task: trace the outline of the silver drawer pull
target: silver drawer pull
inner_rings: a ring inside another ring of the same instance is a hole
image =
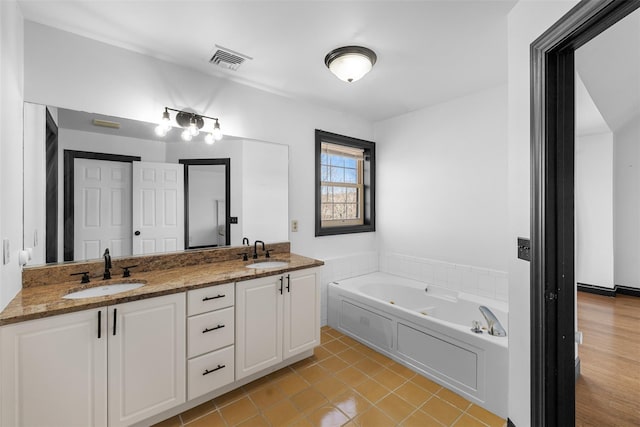
[[[223,298],[227,295],[222,294],[218,294],[217,296],[210,297],[206,297],[201,300],[204,302],[211,300],[222,298]]]
[[[208,332],[217,330],[225,327],[225,325],[217,325],[216,327],[210,328],[206,328],[206,329],[202,331],[202,333],[206,333]]]
[[[215,368],[211,370],[206,369],[204,373],[202,374],[203,376],[217,371],[226,367],[226,365],[221,365],[217,364],[219,365]]]

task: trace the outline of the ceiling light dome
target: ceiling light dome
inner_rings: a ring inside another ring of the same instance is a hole
[[[371,70],[377,59],[376,53],[366,47],[356,46],[346,46],[335,49],[325,56],[325,64],[330,70],[334,74],[340,79],[347,82],[353,82],[359,80]]]

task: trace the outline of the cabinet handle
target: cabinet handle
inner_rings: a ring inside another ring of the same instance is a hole
[[[208,332],[217,330],[225,327],[225,325],[217,325],[216,327],[210,328],[206,328],[206,329],[202,331],[202,333],[206,333]]]
[[[116,329],[117,315],[117,310],[118,309],[114,308],[114,312],[113,329],[113,334],[115,337],[116,333]]]
[[[223,298],[227,295],[222,294],[218,294],[217,296],[210,297],[206,297],[201,300],[204,302],[211,300],[221,298]]]
[[[279,291],[282,296],[283,292],[283,279],[282,275],[279,279],[280,283],[280,286]]]
[[[288,273],[287,278],[287,284],[286,289],[287,287],[287,292],[290,292],[290,276]]]
[[[102,338],[101,337],[101,310],[99,310],[98,313],[98,339]]]
[[[215,368],[211,370],[206,369],[204,373],[202,375],[204,376],[217,371],[226,367],[226,365],[221,365],[217,364],[219,365]]]

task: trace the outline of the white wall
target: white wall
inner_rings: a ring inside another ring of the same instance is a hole
[[[529,263],[518,259],[515,250],[517,236],[530,237],[530,50],[530,44],[578,2],[574,0],[549,2],[541,1],[519,1],[508,15],[508,159],[509,164],[508,179],[509,184],[508,195],[509,234],[508,239],[514,250],[509,252],[509,263],[508,268],[509,284],[509,418],[518,427],[530,426],[530,298]]]
[[[0,1],[0,173],[0,309],[4,308],[21,288],[21,269],[18,263],[18,251],[22,249],[23,232],[21,227],[23,214],[22,203],[22,194],[23,172],[22,168],[23,90],[24,86],[23,73],[23,48],[24,44],[22,15],[15,0]],[[10,262],[4,266],[1,257],[1,242],[4,238],[10,242]]]
[[[203,114],[221,118],[222,131],[227,134],[288,145],[290,158],[289,179],[289,218],[299,220],[299,232],[289,234],[293,251],[309,256],[320,258],[345,255],[374,248],[376,244],[375,233],[314,238],[314,132],[316,128],[371,141],[373,134],[372,124],[366,120],[341,112],[307,104],[207,75],[143,55],[30,22],[25,22],[25,99],[32,102],[152,122],[159,120],[163,107],[191,108]]]
[[[613,134],[609,132],[600,134],[577,136],[575,154],[575,179],[576,263],[576,282],[586,284],[614,288],[614,216],[613,199],[614,195],[613,176]]]
[[[640,120],[636,119],[631,121],[625,126],[615,131],[614,136],[614,149],[615,165],[614,169],[615,231],[615,250],[614,254],[615,272],[615,284],[629,287],[640,288],[640,248],[638,244],[640,238]]]
[[[374,136],[377,143],[377,209],[380,250],[387,252],[406,254],[416,257],[503,271],[507,270],[507,189],[506,86],[499,86],[401,116],[376,123]]]

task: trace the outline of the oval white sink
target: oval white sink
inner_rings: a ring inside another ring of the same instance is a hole
[[[265,261],[261,262],[257,262],[245,266],[248,268],[259,269],[263,269],[276,268],[283,267],[288,265],[288,262],[280,261]]]
[[[69,299],[78,299],[96,297],[111,295],[136,289],[145,285],[142,283],[137,283],[117,283],[89,288],[67,294],[62,298]]]

